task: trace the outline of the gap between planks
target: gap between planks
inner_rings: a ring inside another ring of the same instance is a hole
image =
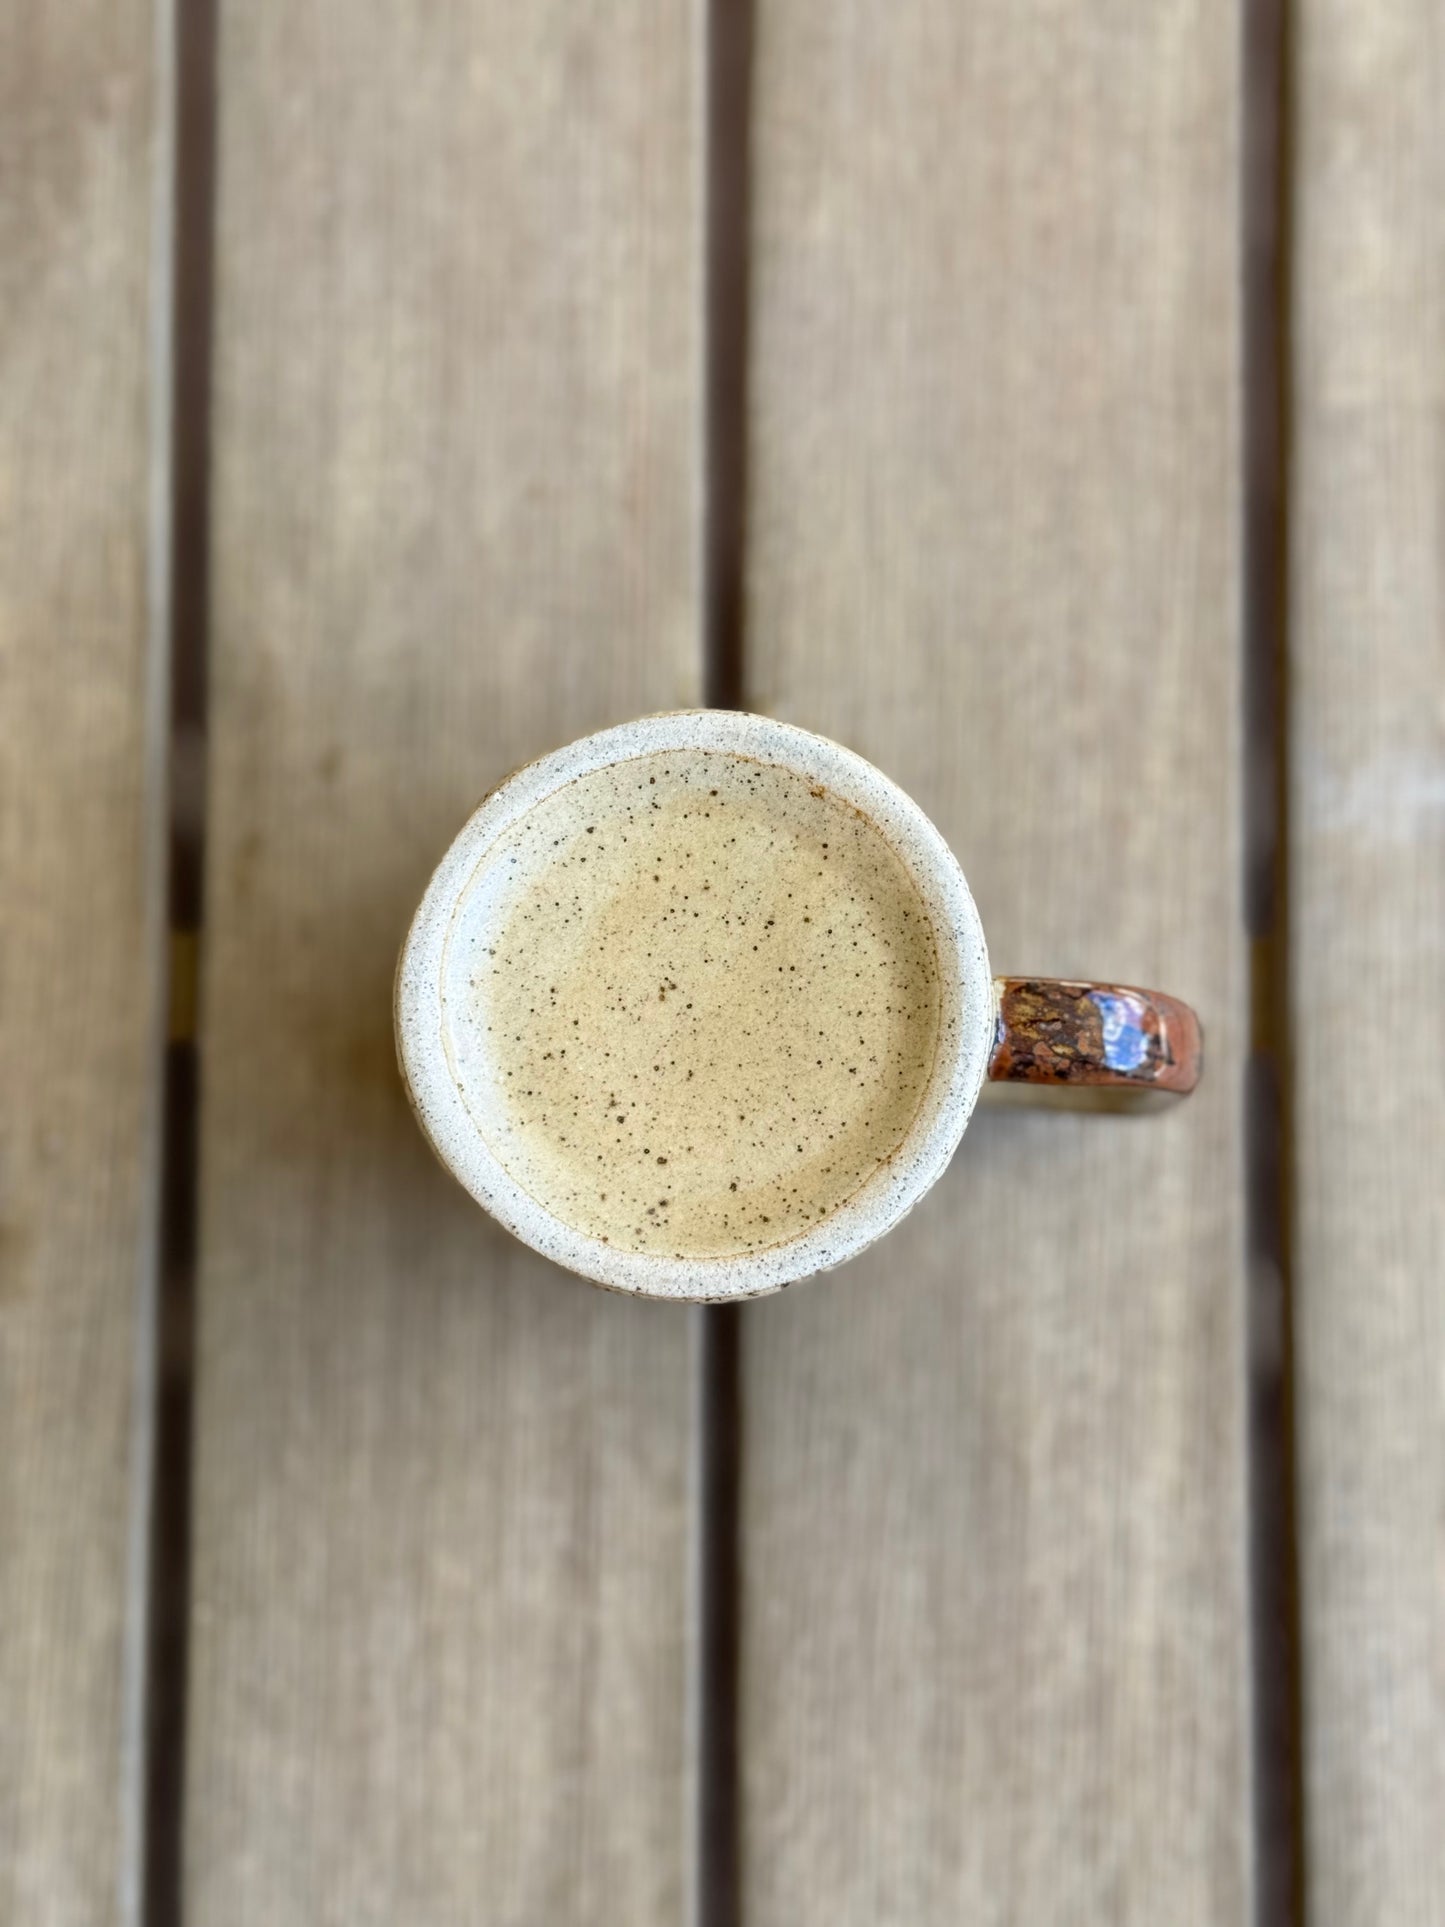
[[[1251,1030],[1244,1135],[1247,1168],[1249,1500],[1255,1915],[1261,1926],[1296,1927],[1304,1918],[1300,1604],[1295,1490],[1291,1240],[1292,1107],[1289,984],[1288,765],[1288,401],[1292,345],[1289,261],[1292,135],[1289,0],[1263,0],[1242,13],[1243,115],[1242,139],[1243,583],[1244,910],[1251,951]]]
[[[704,346],[703,654],[705,703],[714,708],[745,707],[745,581],[747,514],[747,400],[751,186],[749,160],[755,0],[708,0],[705,43]],[[692,1927],[737,1927],[741,1919],[742,1865],[741,1766],[739,1728],[741,1643],[741,1461],[743,1448],[741,1306],[699,1307],[695,1318],[696,1426],[693,1707],[696,1785]]]
[[[152,1927],[180,1927],[190,1593],[190,1537],[200,1072],[196,1025],[204,901],[210,436],[214,274],[217,14],[215,0],[157,0],[157,140],[153,304],[152,654],[155,670],[153,731],[164,773],[163,853],[156,853],[158,914],[169,934],[163,985],[166,1023],[157,1026],[158,1168],[153,1192],[155,1217],[138,1317],[136,1397],[146,1403],[137,1424],[133,1614],[138,1652],[132,1663],[130,1767],[134,1782],[125,1918]]]

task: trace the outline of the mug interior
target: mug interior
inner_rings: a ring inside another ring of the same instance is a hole
[[[940,1175],[965,1127],[986,1073],[993,1028],[991,977],[981,927],[962,872],[943,839],[916,804],[864,759],[826,739],[777,721],[730,711],[689,711],[641,719],[580,740],[513,774],[484,800],[443,858],[418,909],[400,958],[396,992],[397,1050],[413,1107],[438,1156],[479,1202],[525,1243],[576,1272],[616,1290],[694,1301],[720,1301],[766,1293],[852,1257],[896,1223]],[[937,1039],[911,1119],[887,1155],[817,1221],[772,1242],[702,1256],[632,1248],[573,1222],[535,1195],[541,1188],[518,1157],[506,1106],[500,1101],[501,1059],[475,1015],[477,971],[496,955],[499,916],[546,866],[553,828],[579,778],[605,772],[608,783],[636,760],[711,751],[797,777],[861,816],[897,859],[928,919],[937,961]]]

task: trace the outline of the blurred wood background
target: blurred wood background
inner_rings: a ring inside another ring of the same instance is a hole
[[[1435,981],[1445,949],[1445,37],[1426,0],[1127,5],[504,0],[77,0],[0,21],[0,1781],[0,1921],[206,1927],[246,1923],[1053,1923],[1445,1923],[1445,1038]],[[404,1107],[392,1060],[388,987],[397,944],[432,864],[477,797],[506,769],[591,727],[708,697],[766,710],[849,741],[916,794],[960,853],[1000,967],[1158,983],[1197,1004],[1210,1041],[1206,1085],[1162,1120],[982,1112],[947,1178],[894,1236],[845,1271],[732,1315],[627,1303],[559,1274],[502,1235],[433,1165]]]

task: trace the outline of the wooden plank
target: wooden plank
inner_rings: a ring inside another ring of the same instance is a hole
[[[1295,1305],[1305,1706],[1307,1895],[1317,1927],[1384,1921],[1445,1922],[1445,1626],[1441,1590],[1441,1532],[1445,1511],[1445,1186],[1445,1023],[1436,986],[1445,954],[1445,370],[1445,143],[1439,118],[1445,51],[1438,11],[1416,0],[1368,10],[1309,0],[1298,20],[1292,573],[1291,939],[1296,1077]]]
[[[164,100],[154,77],[151,8],[86,3],[56,13],[8,11],[0,28],[0,646],[0,898],[4,905],[0,984],[0,1468],[0,1918],[79,1924],[133,1917],[137,1859],[141,1547],[131,1479],[145,1470],[131,1427],[149,1423],[145,1396],[132,1400],[138,1324],[154,1300],[144,1275],[153,1229],[152,1102],[157,1067],[163,747],[155,727],[159,631],[150,614],[152,123]]]
[[[744,1875],[750,1922],[1246,1922],[1250,1909],[1240,1117],[1246,1014],[1239,875],[1238,22],[1232,9],[912,4],[834,9],[777,0],[758,21],[749,676],[751,701],[852,743],[915,793],[953,843],[974,886],[996,967],[1158,983],[1197,1004],[1209,1036],[1205,1087],[1163,1120],[984,1113],[937,1192],[876,1252],[842,1272],[749,1312],[745,1338]]]
[[[647,0],[596,10],[475,0],[442,11],[393,0],[270,0],[222,12],[209,856],[203,1009],[203,1187],[193,1693],[188,1791],[187,1920],[197,1922],[676,1920],[686,1884],[685,1637],[691,1394],[688,1319],[563,1278],[505,1236],[434,1165],[405,1108],[393,1060],[389,995],[396,950],[431,867],[479,794],[512,765],[602,723],[696,698],[699,266],[694,23],[685,9]]]

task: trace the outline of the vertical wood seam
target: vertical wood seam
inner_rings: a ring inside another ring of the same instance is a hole
[[[1289,454],[1292,359],[1291,221],[1293,132],[1291,0],[1267,0],[1242,13],[1243,102],[1242,219],[1244,410],[1243,473],[1245,914],[1250,945],[1251,1033],[1244,1128],[1251,1317],[1248,1325],[1250,1586],[1255,1917],[1262,1927],[1305,1920],[1301,1639],[1292,1318],[1292,1099],[1288,829],[1289,753]]]
[[[754,0],[704,0],[704,191],[703,208],[704,294],[702,600],[704,701],[711,707],[741,708],[745,700],[745,591],[747,523],[747,402],[751,229],[750,151]],[[695,1429],[692,1732],[695,1761],[691,1927],[737,1927],[741,1917],[741,1764],[739,1734],[741,1631],[741,1307],[701,1307],[694,1311]]]
[[[140,1927],[144,1903],[153,1492],[156,1468],[156,1409],[158,1378],[162,1104],[168,1004],[166,863],[169,820],[169,760],[172,491],[171,443],[176,151],[175,132],[176,0],[152,0],[150,235],[148,273],[146,676],[144,703],[145,808],[142,856],[143,949],[150,966],[151,987],[145,1053],[148,1075],[143,1124],[142,1189],[133,1316],[125,1589],[123,1608],[116,1906],[121,1927]]]
[[[147,877],[154,983],[148,1211],[137,1322],[125,1749],[130,1784],[126,1797],[122,1919],[128,1927],[178,1927],[182,1917],[182,1822],[189,1629],[189,1564],[198,1143],[198,1049],[194,1019],[203,902],[211,352],[213,289],[217,14],[215,0],[157,0],[151,379],[149,736],[156,789]]]

